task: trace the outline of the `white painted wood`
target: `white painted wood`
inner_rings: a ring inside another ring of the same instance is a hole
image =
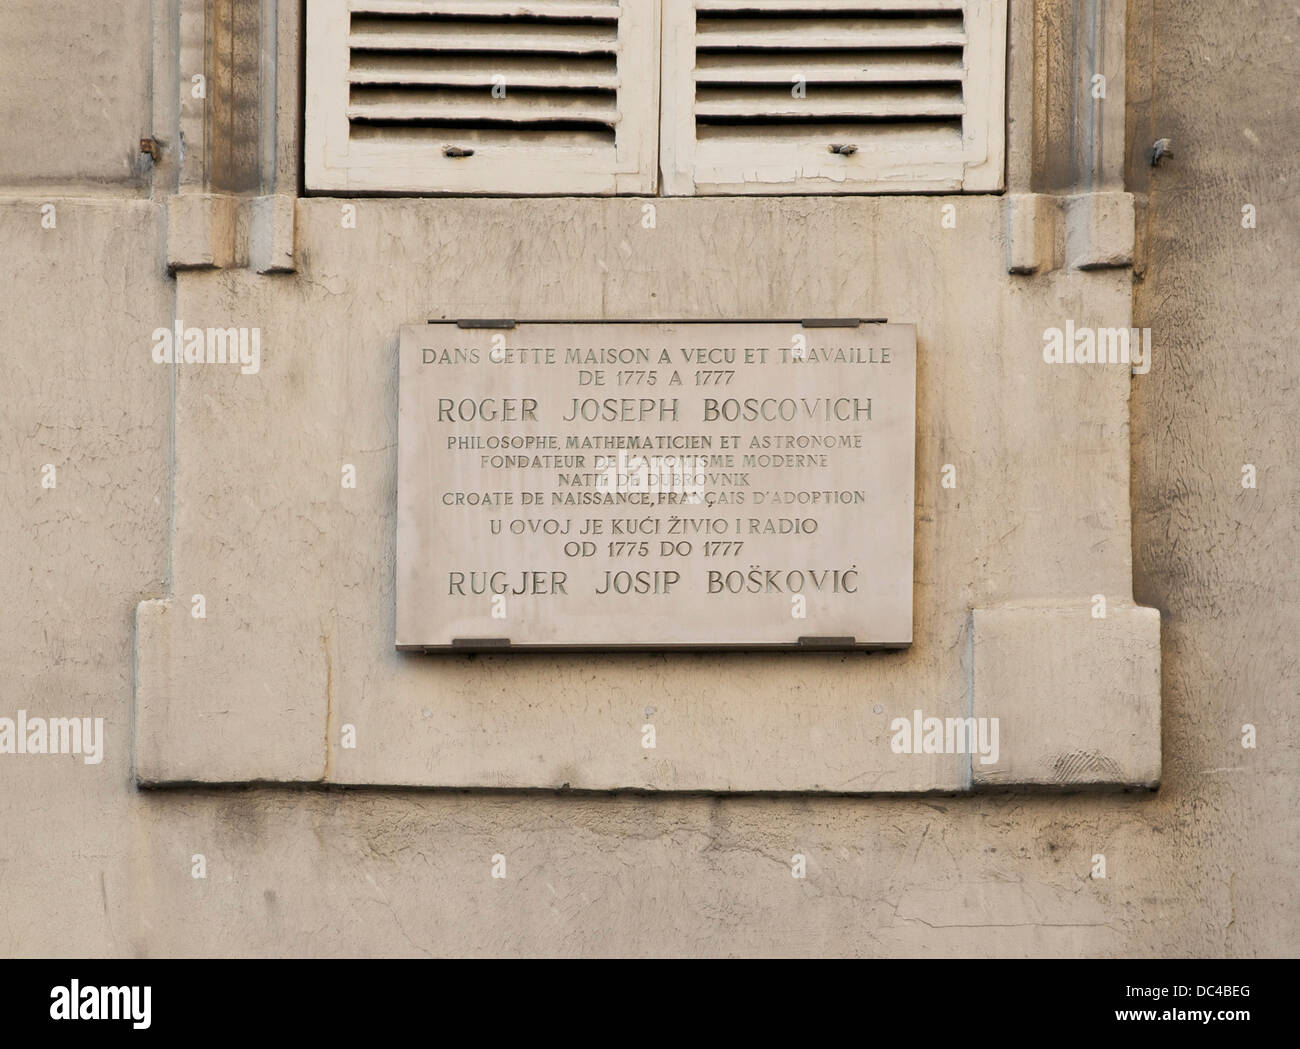
[[[728,20],[727,25],[697,26],[697,38],[701,44],[717,47],[780,50],[807,49],[894,48],[961,46],[966,42],[965,33],[937,19],[922,19],[902,24],[888,19],[833,20],[819,19],[812,15],[803,20],[758,18]]]
[[[811,114],[821,117],[842,117],[850,119],[859,116],[894,117],[917,116],[960,116],[966,111],[959,92],[907,88],[904,92],[880,95],[867,91],[838,92],[802,99],[792,98],[788,90],[779,88],[775,91],[754,89],[711,96],[708,89],[697,89],[696,116],[734,117],[755,116],[799,117]]]
[[[538,195],[654,193],[657,185],[659,0],[315,0],[307,7],[306,184],[309,191]],[[497,77],[504,77],[505,97],[495,98],[490,91]],[[519,15],[547,16],[565,21],[511,21]],[[413,14],[438,15],[427,22],[394,17]]]
[[[468,87],[492,87],[492,76],[500,71],[500,63],[495,57],[469,55],[411,58],[400,55],[358,54],[353,56],[348,79],[353,83],[390,84],[420,84]],[[553,57],[520,56],[511,62],[510,83],[515,86],[538,87],[568,87],[578,89],[618,89],[617,69],[605,70],[598,60],[578,58],[558,62]]]
[[[664,0],[661,151],[665,194],[733,194],[991,191],[1003,188],[1006,0],[762,0]],[[807,85],[804,98],[791,93],[796,77]]]
[[[858,12],[868,8],[877,11],[917,11],[960,10],[967,0],[875,0],[869,3],[862,0],[697,0],[696,7],[703,12],[730,11],[795,11]]]
[[[348,38],[349,48],[364,50],[430,51],[444,53],[475,51],[490,51],[507,54],[513,51],[525,53],[550,52],[563,55],[607,53],[615,46],[617,38],[617,23],[575,27],[561,26],[543,28],[535,23],[503,24],[486,26],[454,21],[436,22],[399,27],[392,21],[383,18],[378,24],[352,28]]]
[[[427,13],[449,15],[475,15],[501,17],[517,15],[548,15],[552,17],[609,19],[611,10],[617,9],[617,0],[523,0],[354,0],[350,8],[356,12],[400,14],[414,14]]]
[[[875,61],[868,66],[831,53],[808,56],[800,65],[811,81],[853,83],[962,81],[964,70],[960,54],[940,55],[922,52],[912,55],[895,55]],[[769,53],[739,56],[707,54],[696,56],[695,76],[696,82],[719,83],[770,83],[774,75],[785,72],[789,66],[788,57]]]

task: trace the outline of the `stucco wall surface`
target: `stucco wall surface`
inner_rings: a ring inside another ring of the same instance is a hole
[[[256,376],[223,366],[177,368],[174,600],[161,623],[141,617],[140,774],[150,782],[273,780],[436,786],[862,791],[960,789],[969,778],[969,757],[893,754],[888,724],[918,708],[943,718],[970,712],[970,609],[1017,601],[1058,601],[1086,611],[1093,593],[1128,602],[1130,575],[1126,369],[1049,367],[1041,359],[1041,331],[1072,314],[1095,326],[1129,324],[1129,272],[1060,270],[1029,279],[1009,276],[1002,265],[1000,197],[957,198],[957,229],[943,229],[938,198],[660,200],[654,229],[643,229],[641,200],[359,200],[352,226],[335,198],[304,199],[297,212],[298,272],[274,277],[237,269],[179,274],[177,314],[186,325],[261,328],[263,353]],[[394,652],[397,336],[403,323],[485,316],[527,319],[885,317],[918,324],[916,643],[904,653],[745,655],[734,654],[431,656]],[[1071,714],[1064,687],[1038,699],[1062,715]],[[1082,654],[1104,667],[1117,649],[1101,642]],[[656,749],[641,748],[641,725],[656,724]],[[339,747],[341,725],[356,726],[356,748]],[[957,488],[941,488],[943,464],[955,464]],[[341,488],[341,468],[356,466],[357,488]],[[189,615],[194,594],[205,595],[206,618]],[[1007,749],[1023,731],[1007,711]],[[1069,668],[1085,693],[1094,676]]]

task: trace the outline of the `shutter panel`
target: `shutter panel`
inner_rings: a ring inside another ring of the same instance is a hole
[[[968,191],[1000,190],[1003,176],[1006,19],[1006,0],[664,0],[663,159],[665,190],[668,194]]]
[[[307,190],[463,194],[602,194],[655,192],[657,171],[659,0],[307,0],[307,58],[305,158]]]

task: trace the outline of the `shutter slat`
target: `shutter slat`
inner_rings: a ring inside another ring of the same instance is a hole
[[[696,51],[740,48],[778,50],[841,50],[859,48],[907,48],[958,47],[964,45],[966,38],[959,21],[943,19],[893,19],[827,20],[810,18],[806,21],[786,19],[742,19],[701,22],[697,30]]]
[[[506,75],[508,89],[516,87],[550,87],[580,90],[615,89],[618,85],[617,67],[613,57],[589,56],[515,57],[505,70],[499,56],[408,56],[378,53],[354,52],[348,74],[349,83],[356,84],[437,86],[490,88],[496,75]]]
[[[755,54],[743,56],[711,53],[698,55],[694,78],[697,83],[754,83],[789,84],[796,73],[804,77],[808,83],[854,83],[959,81],[965,76],[960,51],[934,53],[926,52],[910,54],[884,53],[846,55],[819,53],[801,54]]]
[[[854,144],[860,151],[852,157],[832,157],[836,161],[852,161],[873,153],[943,149],[961,145],[961,128],[943,123],[927,124],[920,123],[884,126],[866,131],[862,125],[832,124],[809,126],[787,125],[776,128],[764,127],[760,129],[745,125],[703,125],[699,130],[700,141],[741,150],[746,158],[774,160],[784,157],[787,162],[793,151],[802,151],[809,156],[828,156],[831,144]]]
[[[616,22],[619,15],[618,0],[502,0],[350,0],[349,9],[355,14],[424,15],[447,17],[591,19]]]
[[[351,136],[354,141],[368,145],[381,144],[439,150],[448,145],[493,152],[498,160],[507,158],[521,150],[535,151],[540,148],[553,148],[554,132],[524,124],[495,127],[467,127],[463,125],[448,125],[359,123],[353,126]],[[565,133],[565,148],[577,148],[594,155],[608,153],[612,148],[607,132],[576,129]]]
[[[827,13],[943,11],[962,11],[967,0],[875,0],[869,3],[862,0],[696,0],[695,7],[700,14],[750,12],[758,14],[794,12],[805,13],[813,17]]]
[[[435,122],[468,124],[575,122],[612,126],[618,113],[612,95],[605,101],[593,101],[584,96],[565,98],[549,93],[542,97],[529,97],[521,92],[503,99],[494,100],[484,95],[478,100],[447,98],[411,98],[383,97],[354,101],[347,108],[349,119],[392,122]]]
[[[747,90],[698,97],[696,105],[696,119],[739,117],[765,120],[769,122],[834,117],[846,120],[961,116],[966,110],[959,91],[912,89],[886,94],[874,94],[860,91],[819,96],[814,93],[803,99],[791,98],[788,91],[775,93],[763,90]]]
[[[609,26],[535,25],[526,23],[493,25],[485,23],[355,19],[348,42],[353,50],[408,50],[446,52],[532,52],[582,54],[603,53],[614,54],[617,49],[617,29]]]

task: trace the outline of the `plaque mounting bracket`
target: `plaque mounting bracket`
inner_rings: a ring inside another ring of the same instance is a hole
[[[808,318],[800,321],[801,326],[805,328],[836,328],[840,327],[855,328],[863,324],[888,324],[887,318],[867,318],[863,319],[855,318]]]

